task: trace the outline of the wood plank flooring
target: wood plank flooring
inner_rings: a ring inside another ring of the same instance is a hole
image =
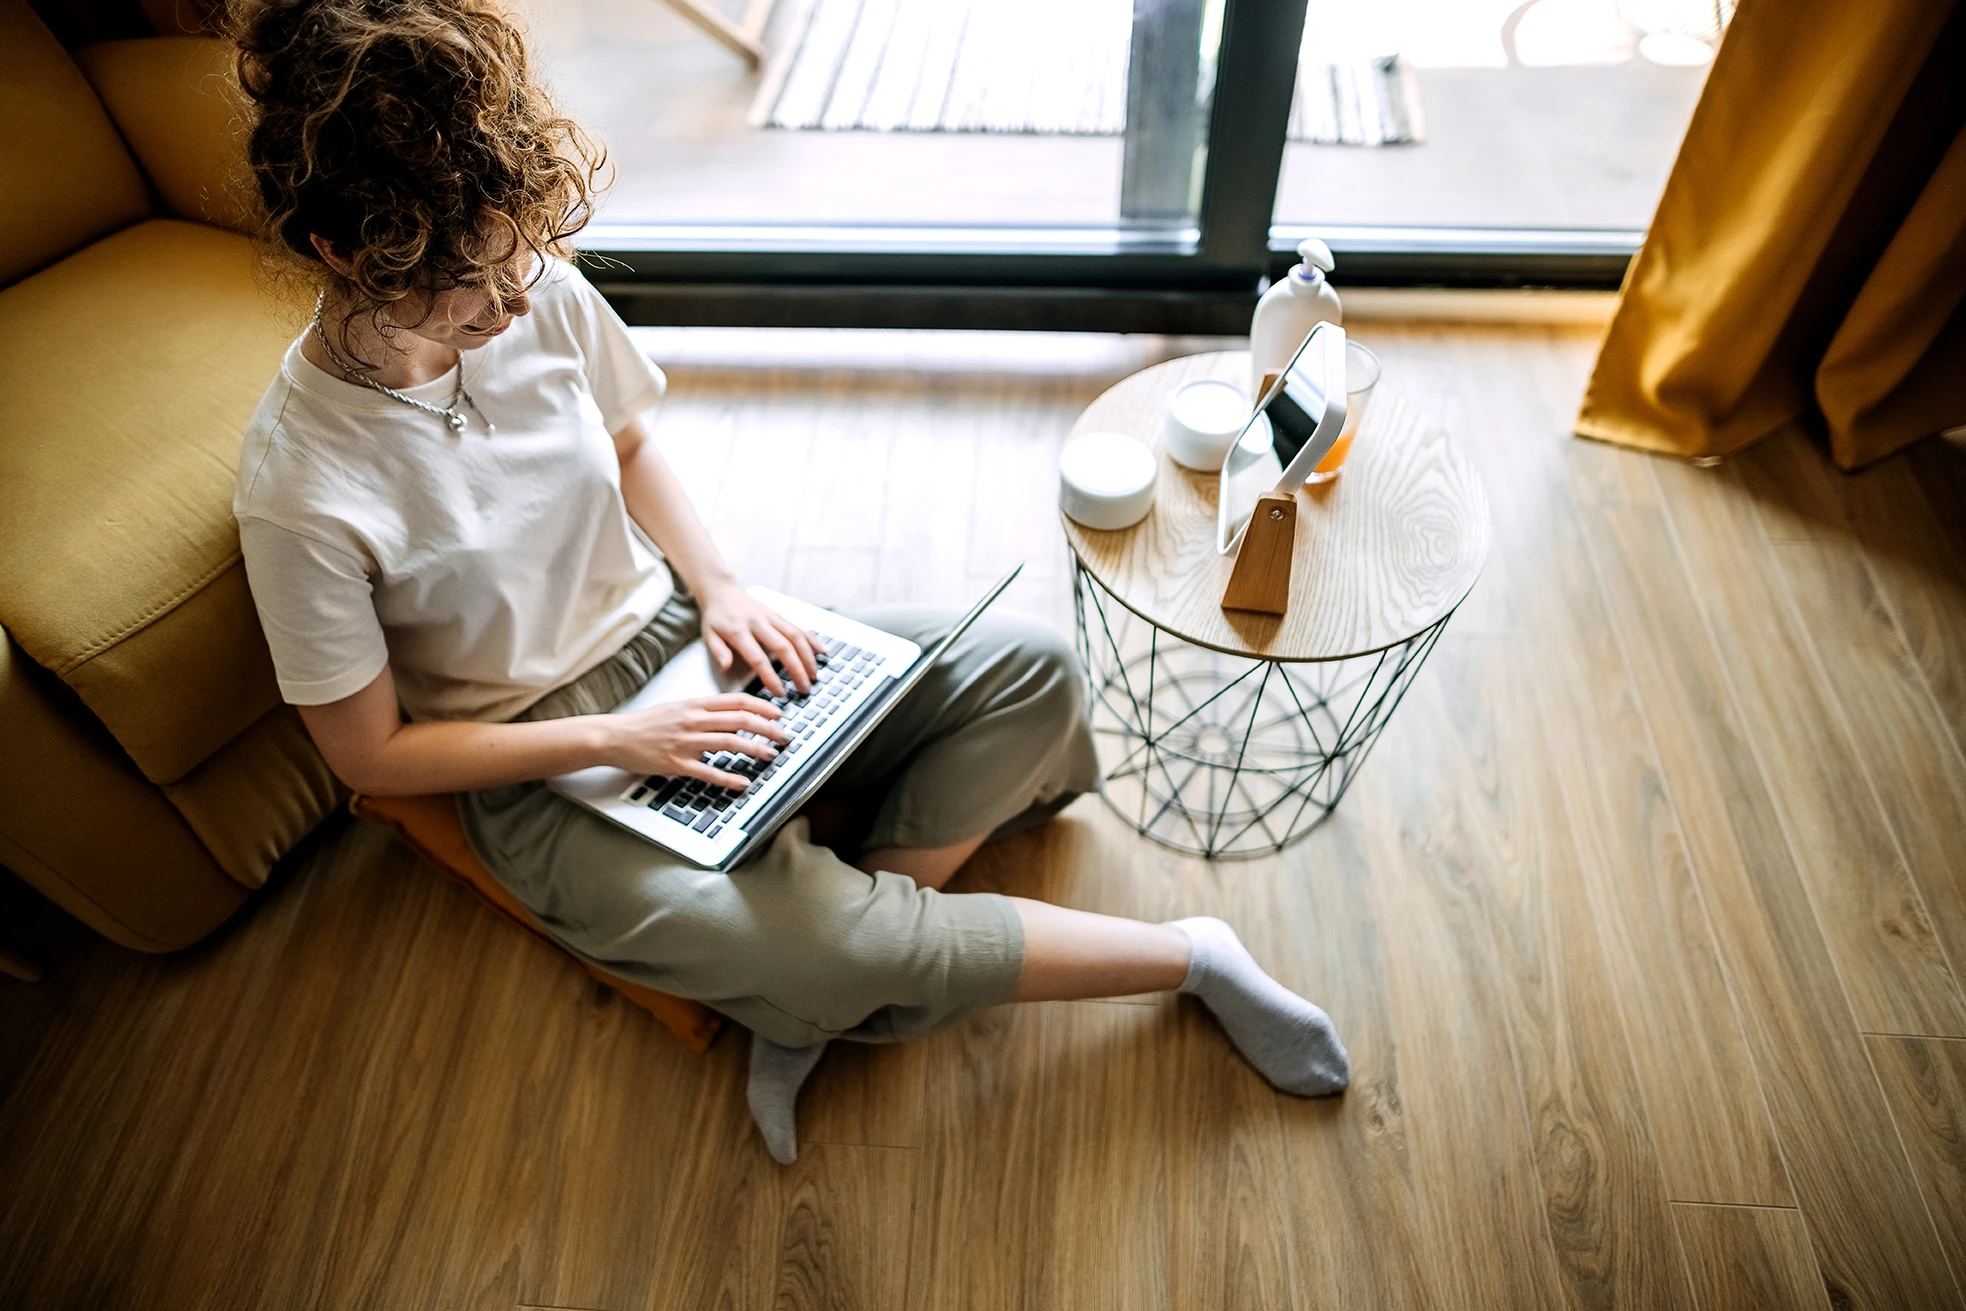
[[[1091,798],[1045,829],[985,848],[958,883],[1141,917],[1220,914],[1284,983],[1324,1003],[1347,1037],[1356,1079],[1343,1098],[1299,1102],[1269,1091],[1194,1003],[1166,997],[1000,1009],[916,1045],[830,1052],[801,1104],[802,1160],[773,1166],[748,1125],[740,1034],[701,1056],[371,829],[342,823],[308,847],[237,921],[194,950],[157,960],[90,941],[9,887],[0,939],[53,967],[45,984],[0,983],[0,1305],[9,1308],[1128,1308],[1926,1309],[1962,1306],[1966,1217],[1966,447],[1938,440],[1852,479],[1790,432],[1713,471],[1664,462],[1566,435],[1595,344],[1590,329],[1379,322],[1354,327],[1476,458],[1495,512],[1490,565],[1335,817],[1283,856],[1214,866],[1149,847]],[[665,332],[648,338],[673,380],[659,437],[742,571],[824,603],[960,598],[1026,559],[1011,605],[1069,623],[1069,562],[1052,508],[1055,448],[1087,401],[1139,366],[1220,343],[1136,338]]]

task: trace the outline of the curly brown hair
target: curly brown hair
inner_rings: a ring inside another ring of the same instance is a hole
[[[431,291],[462,287],[485,289],[497,309],[521,289],[511,271],[522,254],[571,256],[570,238],[590,219],[604,152],[532,79],[523,33],[508,15],[484,0],[238,0],[228,16],[229,34],[238,48],[238,75],[253,110],[248,150],[270,242],[302,258],[318,282],[345,283],[358,305],[380,312]],[[319,258],[309,235],[319,234],[352,262],[352,277],[342,280]]]

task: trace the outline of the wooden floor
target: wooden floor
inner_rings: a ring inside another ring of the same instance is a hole
[[[1966,569],[1966,451],[1938,442],[1847,480],[1792,434],[1712,471],[1654,460],[1565,436],[1594,344],[1589,330],[1376,324],[1357,331],[1478,456],[1495,511],[1491,564],[1337,815],[1284,857],[1216,867],[1149,848],[1089,799],[1044,831],[985,850],[961,883],[1149,918],[1206,911],[1232,921],[1278,978],[1326,1005],[1349,1041],[1356,1081],[1343,1098],[1299,1102],[1270,1092],[1194,1005],[1166,1000],[1006,1007],[919,1045],[831,1052],[803,1100],[801,1162],[774,1167],[746,1120],[741,1040],[692,1057],[640,1013],[367,828],[333,833],[215,941],[171,959],[14,941],[56,959],[47,984],[0,983],[0,1025],[14,1026],[0,1108],[0,1306],[11,1308],[1382,1308],[1933,1308],[1959,1306],[1966,1259]],[[826,601],[961,595],[1028,557],[1016,604],[1064,620],[1068,579],[1051,503],[1054,448],[1080,407],[1126,371],[1201,343],[1099,338],[814,337],[774,368],[739,367],[757,344],[668,334],[673,388],[661,435],[748,576]]]

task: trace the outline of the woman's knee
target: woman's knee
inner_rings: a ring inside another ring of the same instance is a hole
[[[1085,696],[1085,672],[1073,640],[1048,623],[1024,616],[1006,615],[988,636],[997,642],[1014,669],[1014,676],[1007,681],[1007,688],[1019,702],[1031,702],[1048,714],[1071,715],[1083,707]]]
[[[818,996],[831,982],[864,976],[887,965],[894,950],[883,950],[883,939],[904,939],[906,926],[916,918],[914,883],[891,874],[868,874],[810,841],[807,822],[801,817],[780,832],[764,855],[726,875],[740,911],[717,916],[715,950],[743,963],[741,972],[781,996]]]

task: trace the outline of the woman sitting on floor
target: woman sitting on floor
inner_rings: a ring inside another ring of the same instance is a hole
[[[793,1160],[796,1092],[832,1038],[888,1042],[931,1033],[995,1003],[1187,990],[1209,1005],[1243,1055],[1279,1089],[1310,1096],[1345,1087],[1348,1058],[1326,1014],[1265,976],[1227,925],[1208,918],[1152,925],[991,894],[948,895],[939,890],[989,836],[1046,819],[1098,781],[1078,665],[1060,635],[1028,620],[986,613],[852,755],[828,787],[878,798],[871,828],[857,847],[836,854],[795,818],[760,857],[725,874],[693,866],[548,790],[538,779],[595,765],[744,786],[705,762],[717,750],[769,759],[784,736],[771,703],[739,693],[609,714],[699,633],[719,663],[744,662],[778,695],[774,658],[802,690],[817,673],[811,638],[750,596],[731,573],[642,421],[665,386],[612,311],[565,257],[590,211],[599,151],[532,80],[521,33],[502,11],[470,0],[278,0],[247,4],[234,16],[241,79],[254,109],[249,151],[274,250],[319,290],[315,319],[288,351],[245,435],[235,502],[248,574],[281,685],[331,767],[351,788],[377,795],[455,792],[468,836],[490,871],[569,949],[652,988],[705,1002],[753,1030],[749,1104],[774,1158]],[[950,627],[953,610],[869,606],[855,617],[928,646]],[[773,515],[774,480],[760,478],[756,511]]]

